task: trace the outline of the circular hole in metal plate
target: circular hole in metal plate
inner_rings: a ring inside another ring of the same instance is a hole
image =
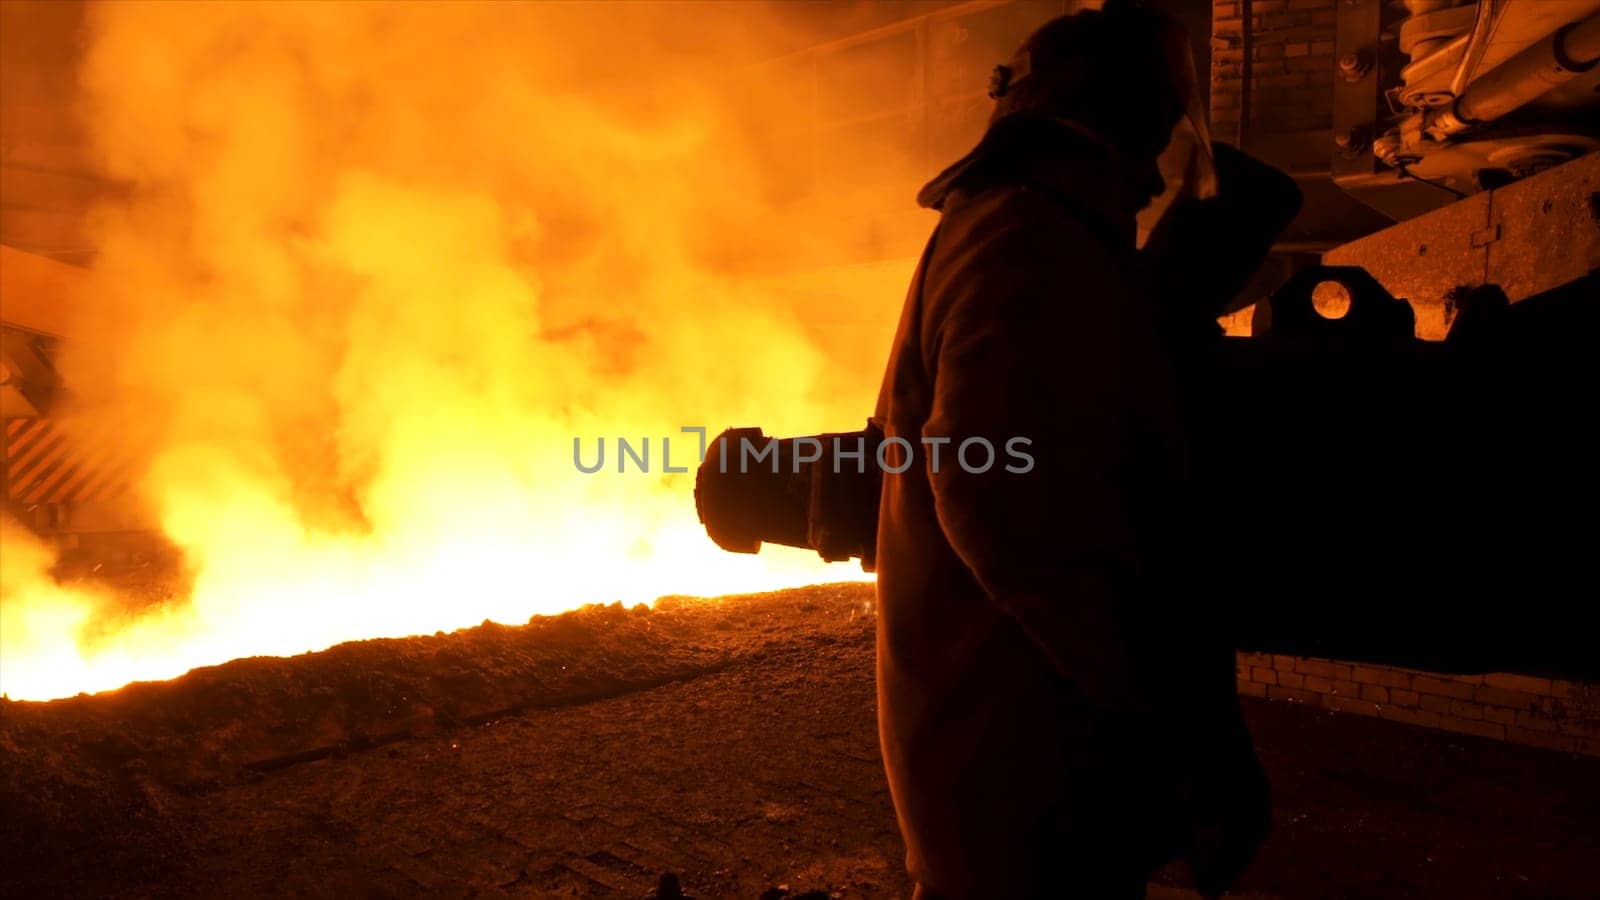
[[[1323,318],[1331,320],[1342,319],[1349,311],[1351,304],[1351,296],[1349,290],[1338,281],[1328,280],[1316,285],[1312,292],[1312,299],[1314,307]]]

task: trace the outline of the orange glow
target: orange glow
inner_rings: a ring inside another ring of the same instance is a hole
[[[128,200],[99,210],[93,297],[60,365],[89,413],[136,414],[159,434],[140,479],[140,499],[193,573],[192,596],[138,611],[114,596],[52,583],[49,551],[11,522],[4,529],[0,689],[13,698],[47,699],[164,677],[242,656],[306,652],[351,639],[424,633],[565,610],[590,602],[646,602],[670,593],[711,595],[862,577],[854,566],[825,566],[810,553],[769,548],[756,558],[718,551],[694,518],[691,475],[660,474],[660,438],[673,435],[673,465],[691,462],[697,440],[679,427],[758,424],[776,434],[857,428],[870,411],[887,341],[914,259],[830,275],[823,291],[872,327],[832,340],[799,282],[773,273],[806,268],[844,238],[773,201],[792,162],[754,149],[736,109],[764,104],[764,84],[680,43],[691,33],[713,48],[750,40],[699,8],[517,4],[112,4],[93,7],[83,78],[95,157],[107,176],[130,186]],[[650,438],[653,473],[615,473],[616,437]],[[585,476],[572,462],[573,438],[607,441],[607,471]]]

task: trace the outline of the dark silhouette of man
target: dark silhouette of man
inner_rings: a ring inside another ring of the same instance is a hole
[[[877,538],[879,722],[886,768],[920,898],[1143,897],[1150,874],[1170,860],[1188,859],[1202,894],[1217,895],[1239,872],[1266,834],[1267,787],[1238,710],[1232,651],[1212,623],[1203,544],[1170,372],[1136,246],[1136,215],[1163,191],[1162,162],[1195,92],[1185,40],[1165,15],[1134,2],[1106,1],[1104,9],[1065,16],[1041,27],[994,77],[995,112],[980,145],[923,189],[918,202],[942,212],[906,300],[875,416],[890,443]],[[1190,193],[1205,189],[1204,166],[1181,167]]]

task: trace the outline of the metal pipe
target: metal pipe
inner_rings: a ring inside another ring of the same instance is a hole
[[[1470,83],[1488,47],[1492,36],[1506,8],[1502,0],[1480,0],[1473,25],[1461,59],[1451,83],[1450,92],[1454,97],[1460,97]]]
[[[1566,25],[1514,56],[1471,84],[1451,106],[1432,111],[1427,116],[1423,130],[1432,140],[1441,141],[1476,126],[1505,116],[1600,64],[1600,14],[1586,20]]]

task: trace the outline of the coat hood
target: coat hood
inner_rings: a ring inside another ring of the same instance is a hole
[[[1094,130],[1066,119],[1029,115],[1011,115],[993,122],[975,147],[919,190],[917,201],[921,207],[942,211],[951,194],[959,189],[972,190],[984,185],[1030,182],[1131,240],[1137,224],[1121,191],[1120,158],[1109,141]]]

